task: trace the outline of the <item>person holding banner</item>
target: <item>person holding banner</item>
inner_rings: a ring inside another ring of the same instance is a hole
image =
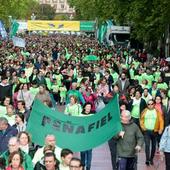
[[[73,82],[71,86],[71,89],[67,92],[66,103],[68,104],[70,101],[70,96],[74,96],[73,95],[77,97],[77,101],[80,103],[81,102],[83,104],[85,104],[85,101],[80,91],[78,90],[77,89],[77,83],[75,82]]]
[[[87,167],[86,168],[86,170],[90,170],[91,166],[92,156],[92,149],[89,150],[81,152],[80,153],[81,158],[83,166]],[[91,114],[92,104],[89,102],[85,103],[85,104],[81,115],[84,116],[89,116],[94,114]]]
[[[64,113],[68,115],[77,116],[79,116],[81,114],[82,110],[81,105],[77,103],[77,97],[73,95],[74,96],[70,96],[70,103],[66,105],[66,107]]]

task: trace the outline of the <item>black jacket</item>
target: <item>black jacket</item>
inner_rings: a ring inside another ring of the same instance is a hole
[[[147,107],[147,105],[144,99],[142,98],[141,97],[140,108],[140,114],[141,114],[143,110]],[[128,110],[131,112],[133,108],[133,98],[128,105]]]

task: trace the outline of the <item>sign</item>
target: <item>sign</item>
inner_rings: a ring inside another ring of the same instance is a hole
[[[57,145],[62,148],[68,148],[75,152],[84,151],[99,146],[107,141],[121,130],[120,115],[119,110],[118,99],[116,95],[115,96],[104,109],[94,115],[90,116],[78,116],[78,117],[66,115],[57,111],[54,111],[41,103],[39,100],[35,100],[31,114],[28,123],[27,127],[27,131],[31,134],[33,142],[42,146],[44,143],[45,136],[48,134],[52,134],[56,135]]]
[[[80,31],[80,22],[78,21],[53,21],[41,20],[37,20],[31,21],[33,20],[28,20],[27,25],[28,23],[28,30],[31,31],[41,30],[44,31]]]
[[[117,34],[115,33],[120,34],[130,34],[130,27],[126,26],[111,26],[110,30],[111,28],[111,33],[114,33]]]
[[[80,21],[80,31],[90,32],[94,32],[95,30],[95,21]]]
[[[19,24],[18,32],[21,32],[27,30],[27,22],[25,21],[17,21]]]
[[[25,43],[26,45],[25,41],[26,40],[18,37],[13,37],[12,39],[14,46],[22,47],[25,48]]]

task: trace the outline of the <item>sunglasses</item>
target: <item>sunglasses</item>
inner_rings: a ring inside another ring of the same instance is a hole
[[[154,103],[148,103],[148,105],[154,105]]]

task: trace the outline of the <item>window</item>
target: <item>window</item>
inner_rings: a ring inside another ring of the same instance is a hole
[[[61,9],[64,9],[65,8],[64,4],[61,4]]]

